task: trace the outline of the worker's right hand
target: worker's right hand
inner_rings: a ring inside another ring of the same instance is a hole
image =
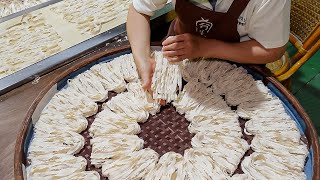
[[[155,68],[155,60],[152,58],[149,58],[145,59],[137,59],[135,62],[138,70],[139,76],[140,76],[143,89],[149,91],[150,94],[152,94],[151,87],[152,82],[152,78]]]
[[[147,60],[143,60],[139,59],[140,60],[135,60],[136,65],[138,70],[139,76],[140,76],[143,89],[149,92],[149,94],[153,95],[153,93],[151,89],[152,81],[153,74],[155,69],[155,60],[152,58],[148,58]],[[159,102],[163,107],[166,103],[165,100],[160,99]]]

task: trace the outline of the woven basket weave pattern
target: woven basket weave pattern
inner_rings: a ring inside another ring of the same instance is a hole
[[[292,0],[291,13],[290,17],[291,21],[290,25],[291,31],[291,33],[297,37],[301,42],[304,42],[308,36],[312,33],[317,24],[319,23],[320,19],[320,1],[318,0]]]

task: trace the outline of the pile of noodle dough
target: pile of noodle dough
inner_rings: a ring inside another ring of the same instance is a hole
[[[28,154],[28,159],[32,159],[40,155],[43,155],[51,153],[56,154],[69,154],[71,155],[76,154],[83,148],[85,140],[84,139],[80,134],[70,131],[58,131],[43,129],[45,130],[39,130],[35,131],[34,136],[29,147]]]
[[[301,162],[297,162],[296,163],[295,158],[288,158],[281,156],[276,156],[271,154],[265,153],[260,153],[254,152],[254,153],[244,159],[241,165],[243,172],[249,176],[249,178],[254,179],[287,179],[304,180],[306,179],[306,175],[304,174],[302,170],[303,166],[301,166]]]
[[[109,134],[111,135],[107,135],[96,137],[90,140],[92,147],[91,160],[91,164],[96,165],[94,166],[99,167],[103,164],[106,163],[110,163],[125,155],[135,151],[137,151],[143,148],[143,145],[144,141],[137,136],[135,135],[113,134]]]
[[[82,157],[76,157],[71,155],[65,154],[46,154],[39,156],[36,157],[32,160],[32,164],[26,169],[27,171],[27,179],[35,180],[48,179],[62,179],[69,176],[70,175],[84,171],[86,167],[87,163],[86,159]]]
[[[95,75],[90,71],[86,71],[86,72],[80,74],[76,77],[73,79],[69,79],[68,82],[68,88],[71,88],[78,92],[78,93],[88,97],[89,98],[93,101],[97,102],[101,102],[105,101],[108,97],[108,92],[101,83],[98,77]]]
[[[180,63],[176,64],[170,64],[166,58],[164,58],[162,52],[156,51],[154,53],[154,58],[156,63],[155,68],[155,70],[152,79],[152,83],[151,88],[153,92],[153,98],[156,99],[162,99],[169,103],[177,98],[177,89],[181,92],[182,86],[182,77]]]
[[[113,112],[108,108],[105,108],[105,109],[97,114],[95,120],[92,124],[89,130],[90,134],[91,137],[95,137],[102,136],[108,134],[136,134],[140,133],[140,127],[138,123],[123,116],[117,114]]]
[[[106,163],[102,165],[102,172],[103,176],[108,177],[108,179],[112,180],[127,179],[141,179],[143,178],[155,167],[158,160],[158,155],[154,150],[147,148],[141,150],[126,154],[120,157],[116,160],[110,163]]]

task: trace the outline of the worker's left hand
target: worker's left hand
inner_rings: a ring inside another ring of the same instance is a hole
[[[162,49],[163,53],[164,56],[171,62],[177,62],[181,61],[185,59],[190,59],[194,58],[201,57],[200,46],[202,38],[197,36],[186,33],[187,34],[183,34],[174,36],[170,36],[162,43],[163,47]]]

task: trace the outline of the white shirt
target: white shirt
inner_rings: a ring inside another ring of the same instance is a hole
[[[274,48],[281,47],[287,43],[289,38],[290,28],[290,10],[291,0],[250,0],[247,6],[241,14],[238,19],[238,25],[237,29],[239,34],[241,38],[240,41],[246,41],[251,39],[255,39],[257,41],[266,48]],[[165,6],[168,0],[133,0],[133,5],[136,10],[141,13],[151,16],[153,15],[155,11],[160,9]],[[233,0],[217,0],[215,7],[215,11],[224,13],[228,11],[229,8],[233,2]],[[213,10],[212,5],[206,0],[189,0],[194,4],[205,9]],[[173,6],[175,6],[175,0],[172,0]]]

